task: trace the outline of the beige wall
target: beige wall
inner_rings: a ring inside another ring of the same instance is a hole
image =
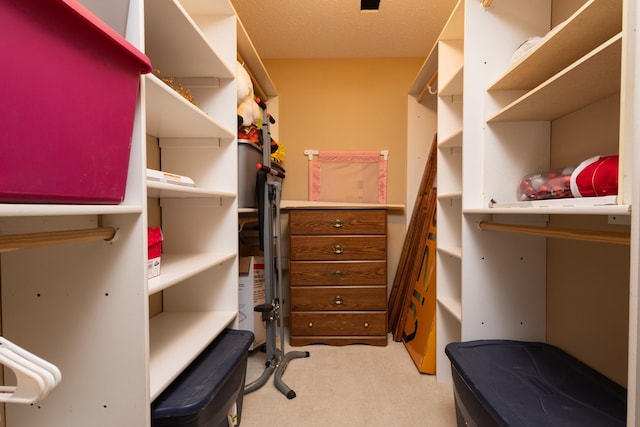
[[[406,183],[407,97],[408,90],[424,59],[418,58],[402,59],[354,59],[264,60],[265,65],[278,91],[279,97],[279,110],[277,119],[279,124],[279,139],[286,149],[287,155],[284,165],[287,172],[287,178],[283,187],[283,199],[307,200],[307,160],[303,153],[304,149],[337,150],[389,150],[388,203],[404,203]]]
[[[570,240],[548,239],[547,252],[547,342],[558,346],[626,387],[627,377],[628,314],[629,300],[629,247]],[[552,168],[574,166],[594,155],[610,155],[616,153],[619,136],[619,113],[620,99],[618,95],[614,95],[552,122],[552,144],[551,148]],[[621,232],[629,232],[629,226],[608,222],[608,218],[600,216],[551,215],[549,221],[551,227]],[[583,4],[583,0],[553,1],[553,25],[560,23]]]
[[[627,370],[628,314],[629,295],[629,246],[602,244],[572,240],[548,239],[547,250],[547,341],[564,349],[619,383],[626,386]],[[619,136],[619,111],[620,99],[618,95],[614,95],[552,122],[552,137],[551,156],[553,160],[552,168],[574,166],[595,155],[611,155],[616,153]],[[550,227],[621,232],[629,232],[629,226],[613,223],[609,225],[607,217],[580,215],[551,215],[549,221]]]
[[[308,199],[307,158],[303,155],[304,149],[331,150],[389,150],[387,203],[406,205],[407,113],[407,93],[425,58],[386,58],[382,59],[278,59],[264,60],[265,65],[278,91],[278,141],[284,145],[287,155],[283,165],[287,174],[283,187],[282,199],[303,200]],[[388,284],[392,285],[404,238],[406,217],[405,211],[390,211],[389,221]]]

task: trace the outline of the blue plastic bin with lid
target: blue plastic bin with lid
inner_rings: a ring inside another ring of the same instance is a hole
[[[481,427],[500,426],[536,427],[543,426],[610,427],[626,425],[626,389],[557,347],[546,343],[508,340],[479,340],[447,344],[445,351],[451,363],[458,426],[472,425]]]
[[[151,405],[152,427],[170,426],[175,427],[229,427],[228,416],[235,413],[237,418],[234,422],[240,423],[248,354],[248,350],[254,339],[253,333],[249,331],[225,329],[174,381]]]

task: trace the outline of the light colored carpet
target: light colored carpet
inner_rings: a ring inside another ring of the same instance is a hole
[[[310,351],[310,358],[293,359],[288,365],[282,379],[296,393],[296,397],[289,400],[275,387],[272,376],[261,388],[244,396],[241,423],[241,427],[326,427],[357,426],[447,427],[456,425],[452,385],[437,383],[435,376],[420,374],[402,343],[394,342],[390,339],[387,347],[362,345],[336,346],[318,345],[290,348],[287,340],[285,351],[295,350]],[[247,384],[258,378],[265,368],[265,352],[255,351],[250,354],[247,370]]]

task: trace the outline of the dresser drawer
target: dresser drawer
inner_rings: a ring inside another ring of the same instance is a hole
[[[289,282],[292,286],[336,285],[386,285],[387,281],[386,261],[329,261],[325,262],[319,261],[294,261],[290,263]]]
[[[294,261],[301,260],[382,260],[386,259],[386,236],[296,236],[292,235],[290,238],[290,260]]]
[[[289,213],[289,231],[291,235],[324,235],[328,234],[332,235],[365,234],[386,234],[386,210],[330,210],[291,210]]]
[[[321,336],[357,335],[360,336],[379,335],[386,335],[387,322],[386,319],[386,312],[381,312],[374,311],[370,312],[291,312],[290,332],[294,335]]]
[[[291,311],[308,311],[317,310],[321,311],[332,310],[385,310],[387,303],[387,294],[385,286],[325,286],[321,287],[290,287],[291,307]]]

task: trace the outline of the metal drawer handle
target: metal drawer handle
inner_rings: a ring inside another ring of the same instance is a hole
[[[335,277],[344,277],[346,274],[343,272],[339,270],[335,271],[331,274]]]
[[[339,296],[335,296],[333,299],[334,304],[338,305],[342,305],[344,303],[344,299],[343,297],[338,295]]]
[[[364,322],[364,328],[368,328],[369,327],[369,323],[368,322]]]
[[[339,229],[343,227],[345,223],[343,220],[337,219],[335,219],[331,221],[331,225],[332,224],[334,228]]]
[[[332,248],[332,252],[335,254],[342,254],[344,251],[344,247],[340,245],[333,245]]]
[[[309,328],[312,328],[313,326],[313,322],[309,322],[308,325]]]

